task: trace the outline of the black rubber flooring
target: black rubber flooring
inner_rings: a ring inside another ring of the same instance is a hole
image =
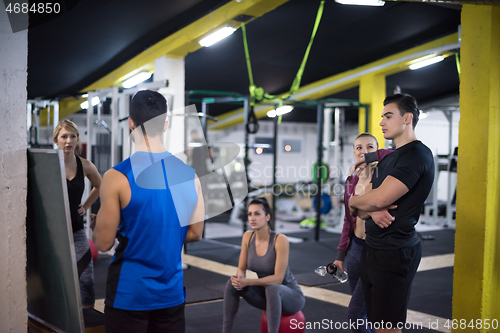
[[[194,332],[213,333],[221,331],[222,323],[223,291],[229,277],[194,267],[190,267],[184,271],[184,283],[187,291],[186,308],[186,333]],[[350,294],[348,284],[333,283],[331,278],[317,276],[313,271],[317,266],[326,264],[334,260],[340,236],[322,231],[318,242],[314,241],[314,231],[308,230],[300,233],[289,234],[289,236],[305,239],[303,243],[290,243],[290,269],[301,284]],[[451,310],[453,275],[453,267],[417,272],[413,285],[409,309],[445,318],[451,318]],[[339,324],[347,321],[347,308],[335,304],[307,298],[303,312],[309,327],[305,332],[351,332],[348,329],[335,329],[335,323]],[[187,254],[227,264],[237,266],[239,251],[235,246],[241,245],[241,237],[213,239],[187,245]],[[423,236],[432,235],[435,240],[422,240],[423,257],[454,253],[454,229],[446,229],[422,233]],[[260,332],[260,319],[262,311],[251,307],[242,299],[233,332],[246,333]],[[95,263],[96,297],[102,299],[105,295],[105,284],[108,264],[111,257],[101,255]],[[404,330],[404,332],[430,332],[423,323],[425,328],[416,330]]]
[[[184,271],[184,285],[186,289],[186,304],[223,299],[225,286],[229,278],[229,277],[200,269],[195,267],[190,267]]]
[[[309,298],[307,298],[306,303],[302,311],[306,319],[306,333],[315,332],[335,332],[350,333],[351,329],[343,329],[348,323],[346,308],[338,305]],[[189,304],[185,307],[186,322],[186,333],[214,333],[221,332],[222,328],[223,308],[223,301],[217,302]],[[233,331],[239,333],[256,333],[260,332],[260,324],[262,311],[249,305],[242,299],[234,322]],[[422,329],[407,329],[403,332],[412,333],[417,333],[436,332],[425,328],[429,325],[425,322]]]

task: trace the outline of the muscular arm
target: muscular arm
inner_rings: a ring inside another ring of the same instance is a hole
[[[93,234],[93,240],[98,250],[105,252],[112,248],[114,244],[117,231],[120,219],[120,187],[126,179],[124,175],[113,169],[109,169],[104,175],[101,188],[101,204],[100,209],[97,215],[95,228]]]
[[[195,180],[195,184],[196,190],[198,196],[198,200],[195,208],[191,217],[191,218],[186,236],[185,243],[198,241],[201,239],[204,226],[205,214],[205,209],[201,186],[200,182],[198,177],[196,176]]]
[[[349,202],[351,208],[359,211],[372,212],[380,210],[391,205],[409,191],[405,184],[399,180],[389,175],[378,188],[367,191],[362,195],[352,197]]]
[[[387,227],[394,221],[394,217],[387,211],[390,209],[394,209],[398,207],[395,205],[391,205],[385,206],[376,210],[368,211],[361,209],[356,208],[351,205],[351,200],[359,198],[364,197],[370,193],[378,190],[380,187],[374,190],[373,191],[371,182],[362,195],[353,196],[349,202],[350,207],[350,211],[352,215],[364,220],[371,218],[379,227],[383,228]],[[406,185],[402,185],[406,188],[407,190]],[[386,182],[384,181],[382,185]],[[394,179],[396,178],[390,177]]]

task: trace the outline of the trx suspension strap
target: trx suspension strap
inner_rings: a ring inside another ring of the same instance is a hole
[[[250,58],[247,41],[246,31],[246,27],[244,23],[241,24],[245,56],[249,78],[250,105],[253,106],[256,101],[262,101],[263,99],[274,100],[277,102],[287,99],[299,89],[302,77],[309,54],[311,48],[322,17],[325,0],[322,0],[319,7],[316,18],[312,34],[303,59],[289,92],[280,96],[278,95],[272,95],[264,93],[264,88],[255,86],[252,73]]]

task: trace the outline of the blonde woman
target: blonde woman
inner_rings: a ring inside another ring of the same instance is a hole
[[[351,322],[359,323],[359,319],[364,320],[365,325],[367,317],[363,291],[361,281],[359,277],[359,263],[366,236],[365,233],[365,220],[350,215],[349,207],[349,200],[352,195],[358,195],[363,193],[365,188],[369,186],[371,181],[374,169],[374,165],[369,162],[368,166],[364,168],[359,166],[365,164],[365,154],[376,153],[376,160],[380,160],[385,156],[393,152],[392,149],[378,149],[378,141],[371,133],[362,133],[355,138],[354,145],[354,155],[356,162],[351,170],[351,174],[346,181],[344,197],[345,203],[345,212],[344,223],[336,259],[334,264],[342,270],[346,269],[349,275],[349,283],[352,294],[351,300],[348,307],[348,317]],[[356,325],[356,328],[351,330],[355,333],[372,333],[374,330],[364,325]],[[352,173],[356,170],[358,171],[354,176]],[[344,267],[344,260],[346,263]]]
[[[99,196],[99,190],[101,182],[101,177],[96,168],[91,162],[79,156],[81,148],[80,136],[78,128],[72,121],[67,120],[63,120],[54,128],[53,140],[64,153],[65,172],[67,183],[71,220],[76,256],[82,303],[82,307],[94,307],[95,298],[94,277],[92,258],[86,234],[84,230],[83,216]],[[84,183],[84,177],[88,178],[93,187],[86,201],[82,204],[81,202],[85,184]]]

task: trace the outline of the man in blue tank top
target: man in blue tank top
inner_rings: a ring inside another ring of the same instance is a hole
[[[381,160],[374,171],[371,187],[362,195],[352,197],[349,202],[352,214],[366,220],[366,240],[360,261],[360,275],[363,285],[368,318],[376,332],[400,332],[406,321],[407,308],[412,284],[421,258],[422,251],[420,241],[414,227],[418,221],[423,205],[431,189],[434,178],[434,161],[430,149],[417,139],[414,130],[418,122],[419,112],[416,101],[413,97],[405,94],[397,94],[385,98],[381,124],[384,138],[393,140],[396,147],[395,151]]]
[[[101,206],[97,216],[93,238],[99,251],[109,251],[118,237],[119,242],[108,270],[105,305],[105,325],[107,333],[142,332],[185,332],[184,308],[185,296],[181,256],[183,243],[201,240],[205,214],[200,182],[193,169],[165,150],[162,137],[167,128],[166,116],[167,102],[161,94],[151,91],[139,91],[133,97],[130,103],[129,125],[136,150],[132,156],[105,172],[101,187]]]

